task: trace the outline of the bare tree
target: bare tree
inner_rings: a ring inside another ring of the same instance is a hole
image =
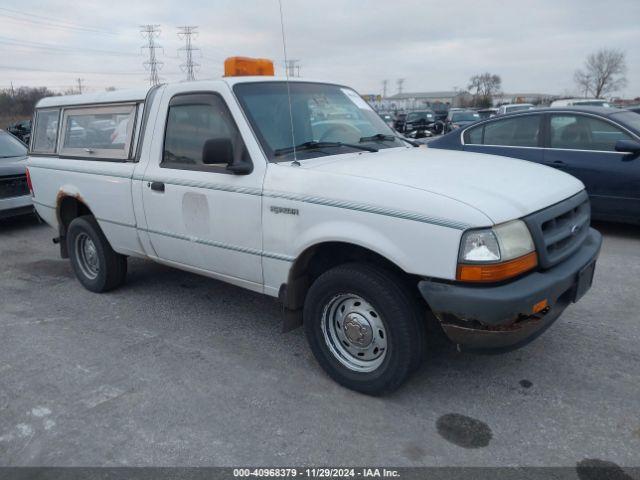
[[[492,105],[492,96],[499,93],[501,88],[501,79],[499,75],[493,74],[488,72],[472,76],[469,83],[468,88],[474,94],[474,106],[483,106],[487,107]]]
[[[623,51],[614,49],[602,49],[589,55],[586,60],[583,69],[577,69],[574,75],[574,80],[585,97],[590,94],[597,98],[612,92],[618,91],[627,84],[625,76],[627,70],[625,54]]]
[[[591,76],[587,73],[581,70],[577,70],[574,74],[574,80],[579,89],[580,92],[585,98],[589,96],[589,92],[591,91],[592,80]],[[572,94],[566,94],[567,98],[574,96]]]

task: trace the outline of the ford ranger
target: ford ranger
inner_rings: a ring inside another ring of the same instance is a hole
[[[37,105],[28,163],[28,182],[38,214],[55,229],[62,256],[68,257],[79,282],[92,292],[105,292],[124,284],[128,257],[140,257],[223,281],[277,298],[283,304],[287,328],[302,324],[312,352],[325,371],[340,384],[367,394],[383,394],[398,388],[422,362],[430,321],[461,349],[498,351],[517,348],[537,337],[590,288],[602,238],[590,225],[590,205],[582,183],[573,177],[542,165],[497,156],[420,148],[397,136],[355,91],[342,85],[255,75],[250,60],[238,60],[223,79],[161,85],[142,91],[123,91],[45,98]]]

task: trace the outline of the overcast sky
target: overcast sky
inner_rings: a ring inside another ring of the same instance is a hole
[[[453,1],[403,0],[282,0],[289,58],[300,59],[303,77],[329,80],[354,86],[361,93],[381,93],[383,79],[389,79],[389,94],[396,93],[396,79],[405,78],[404,91],[433,91],[467,87],[469,76],[487,71],[501,75],[505,93],[574,93],[573,73],[589,53],[603,47],[621,49],[627,53],[628,85],[619,95],[640,96],[640,0],[549,0],[531,1],[457,0]],[[282,74],[283,56],[278,0],[82,0],[25,0],[0,3],[0,88],[23,85],[44,86],[59,90],[71,87],[79,76],[89,90],[143,86],[147,83],[139,24],[160,24],[161,34],[157,40],[165,49],[158,54],[165,65],[159,74],[165,82],[183,79],[176,26],[198,24],[200,33],[193,43],[202,50],[195,57],[201,65],[196,77],[201,79],[221,76],[224,57],[238,55],[274,58],[278,74]]]

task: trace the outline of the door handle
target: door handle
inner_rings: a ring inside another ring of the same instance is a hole
[[[159,192],[164,192],[165,190],[165,184],[162,182],[154,182],[156,181],[149,183],[149,188],[150,186],[151,190]]]

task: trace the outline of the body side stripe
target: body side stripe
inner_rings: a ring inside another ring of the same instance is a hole
[[[399,210],[362,203],[320,197],[266,190],[262,192],[260,188],[248,187],[241,187],[209,182],[180,179],[174,179],[163,177],[146,177],[138,175],[131,175],[105,171],[93,171],[89,168],[83,169],[44,166],[33,163],[33,167],[115,177],[124,178],[131,178],[136,180],[152,182],[157,181],[172,185],[192,187],[250,195],[281,199],[345,209],[386,216],[461,230],[465,230],[473,226],[462,222],[426,215],[414,212]]]

